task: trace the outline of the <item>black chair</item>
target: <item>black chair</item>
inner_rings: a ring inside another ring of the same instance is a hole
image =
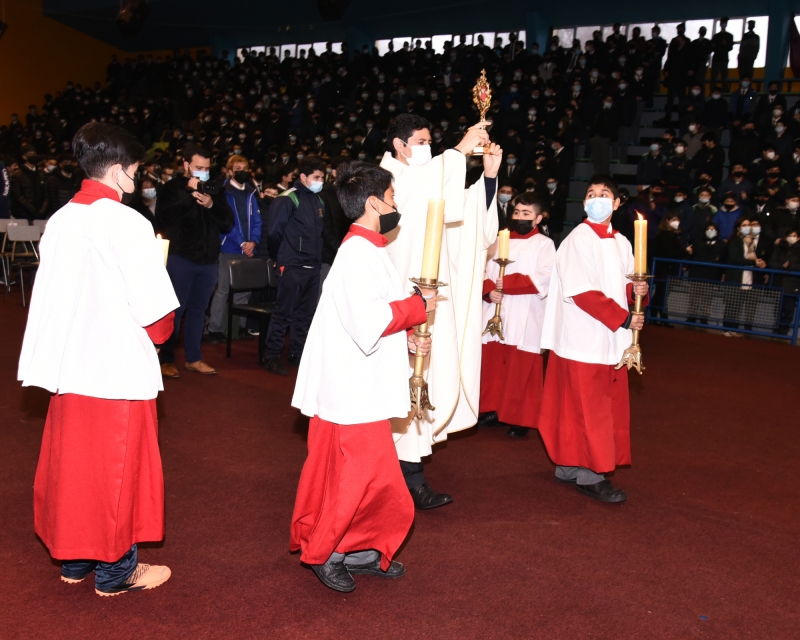
[[[257,319],[259,323],[258,350],[259,365],[263,362],[267,329],[274,306],[274,302],[256,302],[242,305],[233,303],[234,294],[245,291],[258,292],[262,291],[266,294],[271,287],[276,285],[277,280],[274,268],[267,261],[260,259],[242,259],[229,262],[230,278],[230,285],[227,304],[227,357],[231,358],[231,346],[233,335],[233,315]],[[263,300],[270,300],[273,296],[263,295]]]

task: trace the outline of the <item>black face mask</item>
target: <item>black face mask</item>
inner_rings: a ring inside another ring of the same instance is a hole
[[[119,186],[122,191],[121,200],[120,200],[123,205],[129,205],[133,200],[135,194],[137,193],[139,184],[139,179],[138,174],[135,174],[133,178],[131,178],[123,171],[124,174],[132,180],[134,184],[134,188],[132,192],[127,192],[123,190],[121,186],[117,182],[117,186]]]
[[[244,185],[247,181],[249,177],[249,173],[246,171],[236,171],[233,175],[234,180],[240,185]]]
[[[527,219],[511,219],[508,224],[509,230],[513,231],[523,236],[529,234],[533,230],[534,226],[534,221]]]
[[[395,210],[379,216],[379,234],[384,235],[394,230],[398,226],[401,215],[396,209]]]

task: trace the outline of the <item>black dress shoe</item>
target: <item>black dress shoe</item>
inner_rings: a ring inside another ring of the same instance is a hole
[[[510,437],[517,438],[523,438],[527,436],[529,429],[524,427],[518,426],[511,426],[506,434]]]
[[[222,343],[226,341],[225,335],[221,332],[210,332],[202,337],[202,342],[204,343],[213,345]]]
[[[353,591],[356,586],[355,582],[350,574],[343,561],[330,561],[323,564],[313,565],[309,565],[314,572],[323,584],[336,591],[348,593]]]
[[[578,492],[605,503],[620,503],[627,500],[627,495],[623,490],[613,487],[608,479],[595,484],[587,485],[575,484]]]
[[[439,507],[452,502],[452,496],[448,494],[441,494],[431,489],[426,482],[418,487],[411,489],[410,490],[416,509],[425,510]]]
[[[240,327],[238,332],[235,338],[237,340],[251,340],[255,338],[244,328]]]
[[[296,367],[299,367],[300,362],[302,357],[302,355],[289,355],[288,360],[289,365]]]
[[[480,426],[487,426],[496,425],[498,422],[498,414],[494,411],[482,413],[478,416],[477,425]]]
[[[273,374],[278,375],[284,376],[288,375],[288,371],[285,365],[281,362],[279,358],[271,358],[266,360],[264,367],[267,371]]]
[[[392,579],[402,577],[405,573],[405,569],[404,565],[396,561],[392,561],[387,571],[382,571],[380,567],[380,556],[372,563],[364,565],[350,565],[345,563],[347,571],[352,575],[370,575]]]

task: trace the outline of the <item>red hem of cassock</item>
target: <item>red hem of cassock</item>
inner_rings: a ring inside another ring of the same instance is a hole
[[[161,540],[164,534],[164,491],[162,465],[158,444],[156,401],[109,400],[73,394],[51,396],[34,483],[34,529],[54,558],[65,560],[87,559],[108,562],[117,562],[134,543]]]
[[[616,466],[631,464],[630,441],[630,413],[627,368],[615,371],[613,365],[590,364],[562,358],[552,351],[549,357],[539,424],[539,431],[552,461],[558,465],[586,467],[597,473],[612,472]]]
[[[414,518],[414,505],[402,475],[388,420],[354,425],[340,425],[323,420],[316,416],[310,422],[308,438],[308,456],[301,474],[291,525],[290,551],[302,550],[301,560],[308,564],[324,564],[333,552],[346,553],[370,549],[380,552],[382,570],[388,569],[392,558],[406,537]]]
[[[501,422],[531,428],[537,428],[543,393],[543,355],[523,351],[512,345],[505,345],[498,342],[490,342],[483,345],[482,349],[480,413],[496,411]]]

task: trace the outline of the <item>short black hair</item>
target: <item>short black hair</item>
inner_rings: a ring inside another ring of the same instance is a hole
[[[181,154],[185,161],[191,164],[193,157],[196,155],[206,159],[211,159],[211,154],[203,146],[193,143],[186,143],[181,150]]]
[[[619,187],[617,182],[611,176],[602,174],[595,174],[590,180],[586,188],[586,195],[592,186],[599,185],[607,187],[612,193],[615,199],[619,197]]]
[[[701,141],[704,142],[710,141],[715,143],[716,145],[717,139],[716,134],[712,131],[706,131],[701,137]]]
[[[75,135],[72,141],[72,146],[75,156],[83,170],[90,179],[101,179],[112,165],[119,164],[126,169],[131,165],[141,162],[145,159],[146,153],[142,144],[127,130],[111,124],[102,122],[92,122],[81,127]]]
[[[404,142],[407,142],[414,132],[423,129],[430,129],[430,124],[427,119],[417,115],[406,113],[397,116],[389,122],[386,139],[388,150],[394,154],[395,152],[393,145],[394,138],[398,138]]]
[[[361,161],[352,161],[341,164],[337,170],[337,179],[336,194],[346,217],[351,220],[356,220],[364,215],[366,203],[369,197],[374,196],[382,200],[386,191],[390,188],[392,181],[392,174],[379,166]]]
[[[299,164],[299,173],[308,177],[309,176],[318,170],[324,174],[326,170],[326,162],[315,156],[304,157]]]
[[[516,197],[513,202],[514,207],[520,204],[530,206],[532,207],[536,216],[541,215],[544,208],[544,200],[533,192],[523,192]]]

